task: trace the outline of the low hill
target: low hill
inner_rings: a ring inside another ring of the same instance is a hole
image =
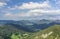
[[[60,25],[56,25],[52,26],[46,29],[41,31],[42,32],[38,32],[33,35],[30,37],[28,38],[31,39],[60,39]]]
[[[0,20],[0,39],[15,39],[16,36],[16,39],[18,38],[19,39],[60,39],[60,20],[58,21],[44,20],[37,20],[39,21],[35,20],[34,21],[32,20],[33,21],[29,20],[28,21],[26,20],[15,21],[11,20]]]
[[[29,34],[29,33],[21,29],[21,30],[17,28],[12,25],[0,25],[0,39],[11,39],[11,35],[14,34],[18,34],[22,35],[26,33]]]

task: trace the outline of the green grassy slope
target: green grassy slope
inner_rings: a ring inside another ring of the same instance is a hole
[[[32,33],[34,32],[28,32],[21,30],[20,30],[15,27],[11,25],[0,25],[0,39],[60,39],[60,25],[54,25],[46,29],[39,31]]]
[[[19,34],[22,38],[23,36],[22,35],[27,33],[28,35],[31,34],[25,31],[21,30],[20,30],[15,27],[11,25],[0,25],[0,39],[11,39],[11,38],[13,34],[18,35]],[[13,35],[13,37],[14,37],[14,36]]]
[[[52,26],[40,32],[38,32],[28,38],[31,39],[60,39],[60,25],[55,25],[53,26]]]

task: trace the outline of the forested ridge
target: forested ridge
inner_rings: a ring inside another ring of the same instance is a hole
[[[46,20],[42,20],[40,21],[16,21],[18,22],[14,21],[0,21],[0,39],[60,39],[60,22],[58,21],[50,21]]]

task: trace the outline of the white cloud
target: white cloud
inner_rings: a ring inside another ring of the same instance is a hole
[[[60,5],[60,0],[56,0],[56,3],[59,7]]]
[[[7,5],[7,3],[1,2],[0,3],[0,7],[4,7],[2,6]]]
[[[24,10],[29,9],[31,10],[29,12],[28,10],[26,14],[23,10],[23,13],[13,14],[15,16],[19,16],[23,17],[27,16],[25,17],[34,16],[38,16],[44,14],[60,14],[59,11],[60,13],[60,9],[54,10],[51,5],[50,6],[49,1],[45,1],[41,3],[35,2],[23,3],[23,4],[19,6],[15,5],[17,6],[10,8],[12,7],[8,7],[9,10],[21,9],[19,10],[24,9],[22,10],[26,9]],[[52,8],[53,10],[51,10]],[[48,10],[48,8],[49,8],[49,9]]]
[[[31,13],[41,13],[44,14],[42,13],[47,14],[60,14],[60,9],[56,10],[49,10],[39,9],[36,9],[28,11]]]
[[[19,9],[31,9],[42,8],[50,8],[51,7],[48,2],[49,1],[44,1],[43,3],[39,3],[35,2],[23,3],[20,7],[19,5]]]
[[[58,19],[60,16],[56,16],[60,14],[59,12],[60,12],[59,10],[52,10],[51,14],[50,11],[45,11],[39,12],[41,11],[36,11],[32,12],[33,10],[31,12],[23,13],[14,13],[16,14],[9,13],[11,12],[6,13],[4,17],[6,17],[10,19],[18,19],[16,20],[21,19],[25,19],[23,18],[29,19],[33,19],[31,18],[35,19],[42,19],[44,18],[49,19],[47,18],[53,19],[51,18],[55,19],[55,18]],[[47,12],[49,13],[46,13]],[[36,18],[34,18],[34,17],[35,17]],[[58,17],[58,18],[57,18],[57,17]]]
[[[16,18],[27,18],[28,19],[30,16],[32,19],[33,17],[37,17],[38,18],[40,17],[40,18],[49,18],[50,17],[50,18],[55,18],[56,16],[54,15],[55,14],[57,15],[60,14],[60,9],[56,9],[56,10],[49,4],[49,1],[45,1],[41,3],[37,3],[37,2],[29,2],[29,3],[24,3],[22,5],[19,6],[16,5],[16,6],[13,7],[8,7],[8,10],[6,10],[7,11],[7,13],[5,12],[6,14],[5,14],[5,17],[11,18],[10,19],[16,19]],[[11,11],[14,11],[18,9],[18,10],[23,10],[22,13],[21,12],[15,13],[13,12],[11,13]],[[24,10],[29,9],[29,11],[26,12],[25,14]],[[13,15],[12,13],[14,13]],[[4,11],[5,11],[5,10]]]
[[[11,13],[7,13],[6,12],[5,17],[10,17],[8,18],[12,17],[11,18],[15,15]]]
[[[11,16],[11,14],[10,13],[6,13],[5,16]]]
[[[0,0],[2,2],[9,2],[11,0]]]
[[[12,14],[11,12],[7,12],[7,14],[6,12],[4,16],[6,17],[13,18],[23,17],[27,18],[25,17],[33,17],[38,16],[42,16],[42,14],[36,13],[29,13],[31,12],[23,13],[18,13]]]
[[[46,8],[44,9],[49,8],[51,8],[51,4],[50,6],[49,1],[45,1],[41,3],[35,2],[24,3],[21,5],[20,6],[16,5],[15,6],[11,8],[11,10],[20,9],[33,9],[42,8]]]
[[[7,7],[9,11],[10,10],[15,10],[16,8],[17,7],[11,8],[12,7]]]

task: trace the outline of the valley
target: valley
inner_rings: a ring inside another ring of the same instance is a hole
[[[0,39],[60,39],[60,20],[54,20],[56,21],[48,20],[22,20],[18,21],[10,20],[0,20]]]

